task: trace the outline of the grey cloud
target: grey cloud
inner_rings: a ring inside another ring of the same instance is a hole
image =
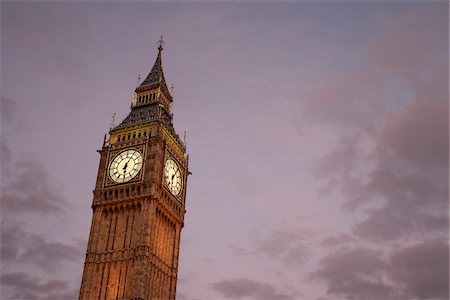
[[[81,264],[82,251],[80,247],[67,245],[57,242],[51,242],[39,235],[26,232],[21,225],[6,226],[2,223],[1,236],[1,242],[2,240],[0,251],[1,255],[1,259],[4,264],[11,263],[17,263],[33,265],[37,266],[42,269],[49,271],[53,271],[62,267],[62,262],[69,261],[80,260]]]
[[[321,245],[325,247],[335,247],[340,246],[356,241],[355,237],[352,236],[346,233],[342,233],[323,239],[320,243]]]
[[[355,248],[351,249],[347,248],[335,252],[321,259],[319,269],[310,274],[310,279],[324,281],[327,285],[327,293],[334,296],[343,297],[347,299],[390,299],[393,289],[383,280],[383,271],[385,267],[385,263],[382,259],[382,253],[377,251],[365,248]]]
[[[7,161],[8,163],[11,159],[11,151],[5,142],[2,140],[0,143],[0,160],[2,163],[0,172],[2,172],[0,174],[5,174],[10,172],[10,170]]]
[[[266,237],[256,240],[255,243],[254,250],[248,253],[261,253],[270,257],[278,258],[287,263],[288,266],[295,267],[297,268],[303,265],[310,256],[310,252],[309,247],[305,244],[306,234],[304,234],[300,231],[293,229],[283,229],[281,230],[276,230]]]
[[[308,238],[308,234],[306,231],[302,231],[295,228],[281,228],[270,233],[266,236],[257,238],[254,238],[251,244],[243,246],[235,244],[229,245],[236,255],[248,255],[255,256],[262,255],[279,260],[285,263],[286,266],[296,268],[303,266],[307,259],[311,256],[311,252],[309,246],[306,241]]]
[[[3,284],[10,286],[19,286],[23,289],[38,292],[52,292],[58,290],[64,289],[68,286],[66,283],[58,280],[51,280],[44,283],[40,283],[42,282],[36,278],[33,278],[29,275],[25,273],[19,272],[21,273],[7,273],[1,275],[1,280]]]
[[[319,179],[325,181],[325,184],[319,189],[319,196],[323,197],[333,192],[336,187],[344,186],[354,186],[360,183],[360,178],[354,175],[355,171],[359,168],[362,160],[364,158],[362,146],[364,142],[363,136],[360,134],[353,134],[349,136],[344,136],[339,139],[336,146],[332,149],[318,161],[314,171],[314,176]],[[358,195],[360,193],[354,189],[352,192],[352,196]]]
[[[10,123],[14,121],[17,111],[17,103],[12,99],[3,95],[1,95],[0,110],[0,112],[2,123],[5,122]]]
[[[74,289],[66,291],[57,293],[52,293],[48,295],[43,296],[37,299],[48,300],[62,300],[60,299],[69,300],[74,300],[79,299],[79,290],[77,289]]]
[[[1,198],[2,210],[3,214],[31,212],[34,213],[51,214],[56,213],[60,214],[64,212],[63,207],[65,200],[59,188],[50,178],[46,169],[36,162],[29,159],[21,159],[14,167],[9,168],[13,174],[4,174],[5,169],[2,169],[2,177],[8,179],[6,185],[3,189]]]
[[[346,136],[342,137],[338,142],[335,148],[333,149],[321,159],[315,169],[315,175],[319,178],[329,177],[331,175],[338,180],[342,176],[346,176],[351,170],[355,168],[358,162],[362,155],[360,147],[362,138],[360,134],[352,134],[354,135]]]
[[[447,169],[449,161],[449,130],[448,126],[449,120],[448,112],[449,110],[448,95],[442,95],[437,99],[430,99],[414,101],[410,104],[404,107],[394,114],[387,118],[385,125],[380,132],[378,138],[379,144],[389,149],[400,156],[404,160],[419,167],[435,167]]]
[[[381,208],[366,209],[367,218],[361,222],[356,223],[353,228],[355,234],[361,237],[379,241],[387,241],[402,237],[434,234],[435,235],[448,235],[448,189],[443,182],[443,178],[435,178],[431,174],[409,171],[410,166],[401,164],[397,161],[386,159],[379,162],[378,169],[370,173],[368,182],[356,188],[364,194],[365,198],[352,198],[352,189],[356,186],[347,186],[348,206],[358,206],[374,199],[381,199],[385,202]]]
[[[243,298],[259,300],[288,300],[295,299],[295,293],[291,292],[285,292],[281,291],[271,284],[263,282],[256,281],[244,278],[238,278],[236,279],[228,280],[224,280],[211,284],[212,289],[229,299],[241,299]]]
[[[389,273],[392,280],[400,286],[404,288],[404,292],[408,298],[429,299],[449,299],[449,245],[445,242],[441,240],[429,240],[399,249],[395,250],[390,259]]]
[[[63,267],[61,261],[73,261],[78,260],[82,263],[81,259],[82,255],[82,251],[76,247],[67,245],[57,242],[50,242],[38,235],[31,235],[26,243],[26,249],[21,257],[21,261],[30,264],[35,264],[45,269],[51,270]]]
[[[320,88],[309,93],[301,116],[315,124],[330,123],[340,139],[338,143],[317,165],[315,175],[325,183],[320,195],[339,190],[347,200],[342,208],[365,213],[365,219],[357,218],[352,232],[363,239],[382,242],[409,237],[422,238],[426,236],[448,236],[449,220],[448,209],[449,182],[448,159],[449,148],[448,57],[447,32],[428,19],[440,13],[431,8],[419,17],[406,12],[401,15],[381,34],[373,37],[364,55],[370,61],[377,63],[375,68],[339,72],[339,76],[324,82]],[[362,100],[363,93],[377,97]]]
[[[68,285],[66,282],[59,280],[50,280],[46,281],[33,277],[28,274],[21,272],[15,272],[13,273],[7,273],[0,275],[0,280],[3,287],[2,292],[2,299],[70,299],[75,297],[61,297],[64,296],[69,296],[74,294],[68,291]]]
[[[325,187],[319,192],[323,195],[338,188],[346,199],[343,209],[361,210],[366,214],[366,218],[354,224],[353,231],[359,237],[377,241],[387,241],[410,236],[420,236],[424,234],[448,235],[449,222],[448,211],[448,125],[448,105],[438,101],[425,102],[418,100],[410,103],[393,112],[380,130],[365,135],[357,134],[342,137],[336,147],[323,157],[317,166],[315,175],[325,181]],[[367,149],[372,142],[372,150]]]
[[[7,227],[3,221],[1,228],[0,234],[1,232],[0,241],[1,239],[0,250],[1,260],[3,263],[11,261],[17,261],[19,256],[20,246],[20,242],[25,234],[22,228],[18,225]]]
[[[371,41],[367,48],[369,52],[368,58],[370,59],[371,63],[391,76],[411,82],[422,78],[426,78],[432,68],[438,67],[441,60],[446,60],[447,63],[441,64],[448,70],[448,28],[444,20],[448,16],[448,12],[443,11],[436,7],[428,6],[421,10],[420,15],[412,10],[405,10],[396,19],[391,19],[389,24],[385,24],[385,29],[382,35],[378,36]],[[448,75],[446,79],[442,78],[437,78],[438,81],[447,80],[448,87]],[[430,19],[443,20],[440,22],[431,22]]]
[[[447,243],[441,240],[429,240],[398,248],[388,253],[366,248],[346,248],[338,250],[321,259],[317,270],[311,273],[308,278],[326,283],[327,287],[327,293],[333,297],[342,297],[346,299],[439,299],[449,299],[449,247]]]

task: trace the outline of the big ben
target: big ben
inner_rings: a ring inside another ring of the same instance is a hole
[[[117,126],[112,127],[100,151],[100,162],[93,197],[92,207],[93,213],[79,298],[92,300],[133,299],[149,300],[154,299],[175,299],[180,245],[180,234],[184,224],[186,192],[188,169],[188,158],[185,145],[174,129],[172,109],[173,97],[166,84],[162,67],[162,53],[164,42],[160,39],[157,58],[149,74],[135,90],[135,96],[128,116]]]

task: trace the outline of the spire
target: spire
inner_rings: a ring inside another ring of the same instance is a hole
[[[162,66],[162,56],[161,54],[165,44],[162,35],[161,38],[158,42],[158,54],[155,62],[150,72],[143,82],[136,89],[136,93],[149,89],[154,88],[159,86],[169,99],[172,101],[172,97],[171,96],[165,80],[163,71]]]

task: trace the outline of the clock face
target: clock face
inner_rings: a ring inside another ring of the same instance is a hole
[[[180,195],[182,188],[182,179],[180,170],[177,164],[174,160],[170,159],[168,159],[165,164],[164,173],[165,180],[168,188],[171,193],[175,196],[176,196]]]
[[[141,154],[138,150],[130,149],[122,152],[115,156],[109,167],[109,174],[112,180],[118,183],[122,183],[127,182],[136,177],[141,169],[143,164],[143,159]]]

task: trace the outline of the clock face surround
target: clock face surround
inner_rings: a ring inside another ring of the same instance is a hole
[[[133,149],[129,149],[123,151],[116,155],[110,164],[109,169],[109,173],[110,177],[114,182],[118,183],[122,183],[127,182],[131,180],[136,177],[141,169],[143,164],[143,160],[142,155],[138,150]]]
[[[169,190],[174,196],[178,196],[181,194],[183,181],[182,183],[182,178],[180,169],[175,161],[171,159],[167,159],[165,163],[164,172],[165,182]]]

